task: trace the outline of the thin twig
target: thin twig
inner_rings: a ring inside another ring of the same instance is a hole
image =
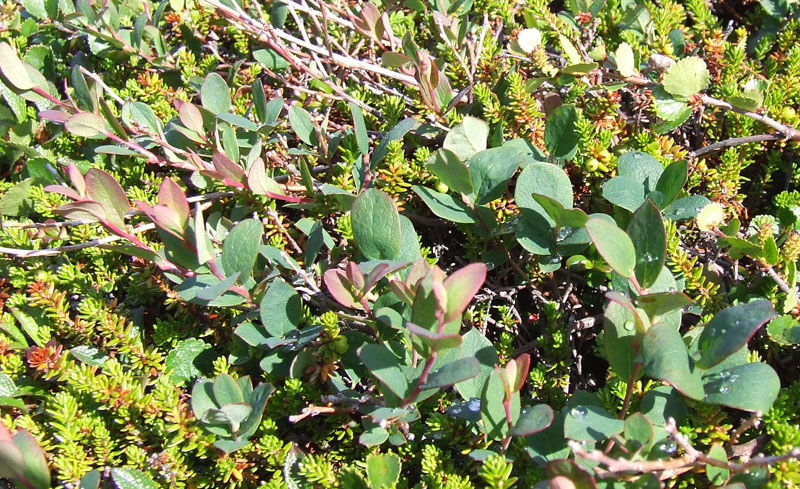
[[[6,254],[20,258],[29,258],[49,256],[55,256],[64,253],[109,244],[125,238],[123,236],[114,235],[82,243],[75,244],[37,250],[29,250],[0,247],[0,253]],[[151,230],[155,228],[155,224],[151,223],[146,223],[133,229],[133,233],[139,233]]]
[[[782,291],[788,295],[795,295],[800,302],[800,294],[798,294],[796,290],[792,290],[786,282],[774,271],[773,267],[768,265],[766,268],[767,273],[777,284]]]
[[[689,153],[689,156],[696,158],[709,153],[717,152],[730,147],[757,142],[774,141],[784,139],[784,135],[772,133],[773,134],[764,134],[742,137],[732,138],[714,143],[703,147]]]

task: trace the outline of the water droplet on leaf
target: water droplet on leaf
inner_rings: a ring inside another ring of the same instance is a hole
[[[581,406],[577,406],[573,408],[572,408],[570,412],[571,416],[577,419],[584,419],[587,413],[587,409],[585,407]]]

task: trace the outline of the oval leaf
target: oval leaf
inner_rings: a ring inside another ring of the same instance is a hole
[[[701,354],[696,363],[700,368],[707,369],[721,362],[730,355],[742,348],[762,325],[777,315],[769,300],[759,300],[750,303],[737,305],[717,313],[705,327],[698,340],[698,347]]]
[[[623,231],[614,223],[598,217],[592,217],[586,223],[586,229],[591,239],[600,254],[612,268],[620,275],[626,278],[630,278],[633,274],[636,263],[636,256],[634,246],[627,234]]]
[[[395,205],[391,198],[385,193],[376,189],[368,189],[359,196],[354,203],[351,212],[351,218],[354,238],[362,254],[369,260],[390,260],[396,258],[400,248],[402,234],[399,214]]]

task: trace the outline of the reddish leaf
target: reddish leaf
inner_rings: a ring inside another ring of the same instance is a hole
[[[329,292],[335,300],[346,307],[357,309],[364,309],[358,300],[353,292],[353,288],[344,271],[340,269],[329,269],[323,274],[323,279]]]
[[[233,161],[225,155],[219,152],[215,152],[213,156],[212,161],[215,169],[226,178],[234,182],[244,183],[246,174],[243,169]]]
[[[86,185],[84,177],[74,162],[70,162],[66,169],[66,172],[73,186],[77,191],[79,195],[84,196],[86,195]]]
[[[127,212],[131,210],[131,206],[124,191],[115,178],[105,171],[95,168],[91,168],[87,173],[85,177],[86,181],[86,191],[89,197],[103,207],[108,220],[114,225],[123,230],[125,224],[124,219]]]
[[[49,185],[44,187],[45,192],[49,192],[58,193],[74,200],[81,200],[81,196],[74,190],[70,188],[60,185]]]
[[[55,110],[46,110],[38,112],[39,118],[46,120],[57,123],[65,123],[70,116],[71,115],[63,111]]]
[[[190,212],[189,204],[183,191],[179,185],[174,180],[167,178],[161,184],[158,195],[158,200],[159,204],[167,207],[175,212],[179,221],[181,229],[185,228],[188,223]]]
[[[529,354],[525,353],[516,358],[511,360],[506,364],[504,374],[507,384],[511,390],[511,393],[519,392],[521,389],[528,375],[530,367],[530,358]]]
[[[106,220],[105,208],[96,202],[88,201],[83,201],[66,204],[54,210],[54,212],[68,219],[76,219],[93,221],[96,220]]]
[[[137,200],[134,204],[160,228],[169,233],[174,235],[180,239],[184,239],[185,229],[185,225],[181,222],[180,218],[174,210],[162,205],[151,206],[145,202]]]
[[[485,280],[487,272],[487,266],[483,263],[473,263],[456,271],[444,280],[444,285],[447,291],[447,313],[444,319],[448,323],[459,317],[464,311],[483,284]]]
[[[179,110],[179,117],[182,123],[189,129],[201,135],[204,135],[203,117],[201,112],[194,104],[188,103],[183,103]]]

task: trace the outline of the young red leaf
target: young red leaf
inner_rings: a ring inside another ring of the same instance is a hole
[[[243,169],[233,161],[225,155],[219,152],[215,152],[213,156],[212,161],[215,169],[226,178],[235,182],[242,183],[245,181],[245,173]]]
[[[203,118],[201,111],[193,104],[189,103],[183,103],[179,110],[179,117],[182,123],[189,129],[201,135],[204,135]]]
[[[175,212],[181,229],[184,229],[188,223],[190,212],[189,204],[183,191],[179,185],[174,180],[167,178],[161,184],[158,194],[158,200],[159,204],[168,208]]]
[[[87,172],[85,177],[86,183],[86,193],[93,200],[98,203],[104,208],[106,216],[110,223],[122,229],[125,227],[125,214],[131,210],[131,206],[123,189],[113,176],[106,172],[96,168],[92,168]]]
[[[352,285],[349,281],[344,271],[340,269],[328,269],[323,276],[323,280],[329,292],[334,299],[345,307],[356,309],[364,309],[354,294]]]
[[[77,191],[79,195],[84,196],[86,195],[86,185],[84,177],[74,162],[70,162],[66,169],[66,172],[73,186]]]
[[[456,271],[444,280],[444,286],[447,291],[447,311],[444,320],[447,324],[460,316],[464,311],[483,284],[485,280],[488,269],[484,263],[473,263]]]

